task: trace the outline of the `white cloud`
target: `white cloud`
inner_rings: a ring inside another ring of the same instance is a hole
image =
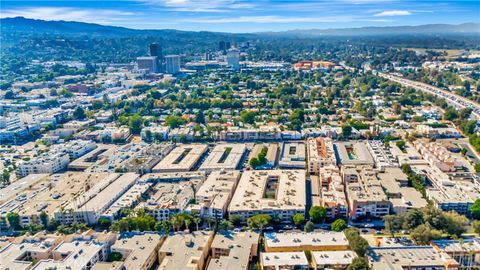
[[[392,16],[407,16],[412,14],[410,11],[406,10],[386,10],[388,11],[383,11],[375,14],[373,15],[377,17]]]
[[[234,10],[247,9],[256,7],[255,3],[246,3],[235,0],[138,0],[141,2],[151,5],[161,6],[173,11],[190,12],[209,12],[213,13],[224,12],[228,12]]]
[[[320,23],[343,22],[366,21],[378,22],[379,21],[387,21],[385,20],[372,20],[369,18],[365,18],[350,16],[334,16],[312,17],[291,17],[277,16],[271,15],[273,16],[251,16],[229,17],[208,17],[188,19],[182,20],[183,22],[215,24],[220,23],[256,23],[260,24],[265,23]]]
[[[0,13],[0,18],[15,17],[23,17],[32,19],[51,20],[58,20],[73,21],[94,23],[109,24],[117,21],[123,17],[134,15],[136,13],[124,11],[99,9],[85,9],[61,7],[31,7],[27,8],[4,10]]]

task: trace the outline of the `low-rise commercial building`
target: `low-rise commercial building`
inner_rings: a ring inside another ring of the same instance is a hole
[[[59,153],[45,153],[37,157],[31,159],[27,161],[22,161],[18,166],[17,173],[22,177],[26,176],[30,174],[50,174],[66,170],[70,160],[68,153],[57,152]]]
[[[236,214],[241,216],[244,223],[250,217],[259,213],[281,216],[283,222],[291,222],[293,215],[297,213],[305,214],[306,201],[305,194],[306,190],[305,183],[305,170],[259,170],[257,171],[246,171],[243,173],[229,207],[229,214]]]

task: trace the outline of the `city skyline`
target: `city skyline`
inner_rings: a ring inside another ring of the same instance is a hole
[[[202,0],[140,0],[134,1],[2,1],[0,17],[4,18],[21,16],[34,19],[75,21],[93,23],[139,29],[174,29],[191,31],[246,32],[281,31],[296,29],[319,29],[342,28],[373,26],[392,26],[415,25],[443,23],[452,24],[459,24],[469,22],[479,22],[480,14],[480,5],[475,1],[406,1],[384,0],[377,1],[367,0],[340,0],[331,2],[321,1],[246,1],[228,0],[211,2]]]

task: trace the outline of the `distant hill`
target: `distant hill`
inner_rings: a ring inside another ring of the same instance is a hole
[[[50,21],[30,19],[22,17],[16,17],[14,18],[6,18],[0,19],[0,23],[2,35],[8,33],[43,34],[80,35],[111,37],[116,37],[142,35],[153,35],[151,36],[174,34],[179,34],[183,36],[222,37],[248,37],[252,38],[271,37],[289,37],[296,36],[307,37],[330,36],[360,36],[389,35],[416,34],[480,34],[480,23],[466,23],[457,25],[441,24],[434,24],[415,26],[370,27],[355,28],[290,30],[278,32],[268,32],[245,34],[237,34],[213,32],[195,32],[165,29],[157,30],[143,30],[112,26],[108,26],[91,23],[87,23],[70,21]]]
[[[480,34],[480,23],[464,23],[459,25],[441,24],[433,24],[414,26],[396,26],[374,27],[349,28],[331,29],[310,29],[304,30],[300,29],[296,30],[291,30],[280,32],[268,32],[263,34],[278,35],[291,35],[308,37],[309,36],[366,36],[381,35],[424,34],[428,35],[433,34]]]

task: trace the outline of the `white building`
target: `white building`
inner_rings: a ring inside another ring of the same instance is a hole
[[[66,169],[69,163],[70,159],[67,153],[46,153],[27,161],[22,161],[18,166],[17,172],[21,177],[26,176],[30,174],[50,174],[58,172]]]
[[[180,72],[180,56],[178,55],[166,55],[165,58],[165,65],[166,73],[171,74],[176,74]]]
[[[241,69],[240,68],[240,61],[239,63],[240,57],[240,51],[237,49],[233,48],[229,50],[228,50],[226,58],[227,58],[227,65],[235,70]]]

